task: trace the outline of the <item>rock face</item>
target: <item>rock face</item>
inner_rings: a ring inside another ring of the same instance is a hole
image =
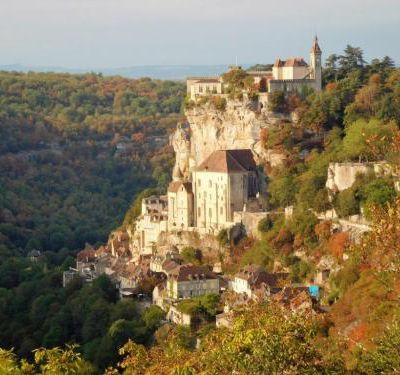
[[[186,115],[189,125],[188,129],[179,125],[175,133],[170,139],[176,153],[176,168],[179,164],[180,171],[185,175],[184,171],[191,170],[197,166],[215,150],[228,149],[252,149],[257,163],[267,162],[273,165],[281,164],[285,158],[284,154],[270,150],[265,150],[262,144],[260,134],[262,129],[272,127],[284,117],[273,117],[262,103],[256,107],[249,101],[245,99],[243,101],[227,100],[226,109],[222,111],[214,109],[211,105],[207,104],[186,110]],[[189,158],[186,152],[190,146]]]
[[[375,173],[377,176],[390,175],[392,174],[392,170],[388,164],[384,162],[368,163],[350,163],[330,163],[328,169],[328,176],[326,186],[330,191],[335,192],[340,192],[351,187],[354,183],[358,174],[362,174]]]

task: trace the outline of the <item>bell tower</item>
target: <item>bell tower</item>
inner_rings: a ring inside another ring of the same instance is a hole
[[[322,59],[321,61],[322,52],[320,47],[318,43],[318,38],[319,37],[315,36],[314,42],[310,52],[310,78],[315,80],[315,87],[316,91],[321,91],[322,89]]]

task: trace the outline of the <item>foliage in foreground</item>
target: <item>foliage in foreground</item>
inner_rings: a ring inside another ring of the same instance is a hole
[[[284,313],[279,307],[261,305],[251,307],[236,319],[233,329],[222,329],[214,330],[206,336],[197,351],[188,350],[178,345],[176,338],[173,335],[165,346],[157,346],[147,350],[142,346],[130,342],[121,349],[121,354],[126,356],[120,365],[125,374],[230,374],[234,373],[247,374],[258,374],[262,373],[275,374],[297,374],[301,373],[316,374],[343,374],[345,370],[343,360],[337,355],[323,352],[316,339],[318,331],[317,321],[309,317],[298,315],[292,315],[286,318]]]

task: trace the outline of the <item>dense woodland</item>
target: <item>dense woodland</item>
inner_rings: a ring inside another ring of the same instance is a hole
[[[71,342],[83,344],[84,355],[96,366],[104,367],[116,361],[117,349],[127,340],[121,336],[122,331],[144,343],[149,339],[157,323],[151,320],[159,311],[142,314],[134,304],[117,302],[117,296],[108,279],[96,281],[93,287],[72,286],[66,290],[62,290],[62,271],[73,265],[76,252],[84,248],[86,243],[94,245],[105,242],[110,232],[120,225],[130,204],[141,191],[149,187],[165,188],[169,181],[173,158],[172,150],[167,147],[160,149],[152,141],[156,136],[166,139],[181,117],[181,105],[185,90],[184,84],[146,79],[130,80],[118,77],[105,78],[94,74],[84,75],[0,73],[0,332],[1,347],[14,348],[19,355],[30,357],[32,350],[41,346],[52,347]],[[32,263],[27,256],[32,249],[42,251],[40,262]],[[127,153],[119,155],[117,147],[121,139],[130,145]],[[99,347],[103,348],[101,358],[97,354]]]
[[[321,316],[291,316],[273,304],[252,306],[239,313],[233,329],[216,330],[209,326],[197,334],[203,340],[196,351],[194,333],[182,327],[159,326],[164,314],[157,308],[141,311],[134,302],[118,302],[108,279],[102,276],[91,287],[74,283],[65,289],[60,289],[60,271],[71,262],[70,255],[85,242],[104,241],[108,230],[121,223],[126,210],[125,222],[130,222],[137,212],[139,199],[128,211],[128,201],[138,192],[149,187],[163,189],[167,181],[158,173],[169,165],[168,153],[142,150],[128,159],[115,158],[112,147],[99,146],[99,142],[115,145],[115,132],[142,140],[152,134],[166,134],[178,119],[184,91],[181,84],[92,76],[68,76],[3,74],[1,82],[2,143],[5,133],[11,142],[2,146],[0,208],[1,255],[0,262],[0,341],[3,347],[15,351],[0,351],[0,358],[4,368],[15,373],[58,373],[62,355],[65,373],[91,374],[110,366],[107,373],[146,374],[248,373],[307,374],[390,374],[400,371],[398,349],[400,344],[399,319],[400,277],[399,252],[400,234],[400,202],[391,177],[363,176],[349,189],[338,194],[330,202],[325,185],[329,161],[388,161],[394,170],[400,167],[400,72],[389,57],[365,63],[361,49],[348,46],[341,56],[331,55],[326,62],[323,93],[305,91],[295,95],[273,94],[270,102],[271,110],[284,113],[295,112],[300,120],[295,124],[283,121],[276,130],[261,133],[265,146],[288,154],[286,168],[266,168],[269,177],[268,204],[270,209],[280,211],[287,205],[296,206],[292,220],[286,221],[278,213],[260,222],[261,240],[244,238],[238,243],[229,243],[225,232],[219,235],[220,245],[230,247],[229,272],[234,272],[241,264],[256,263],[271,271],[275,261],[290,269],[293,283],[312,279],[317,261],[326,254],[334,257],[341,269],[329,279],[330,293],[322,297],[332,311]],[[331,222],[318,220],[314,214],[333,207],[343,217],[363,212],[372,223],[372,230],[357,244],[351,244],[346,233],[333,233]],[[53,153],[47,158],[21,159],[14,155],[22,150],[43,150],[47,143],[57,140],[66,147],[58,158]],[[23,256],[30,248],[47,250],[41,261],[33,264]],[[33,348],[61,346],[67,343],[78,343],[81,347],[37,351],[32,358]],[[70,88],[69,100],[63,99],[54,81]],[[193,249],[182,254],[193,263],[202,262]],[[77,101],[70,85],[80,87],[85,94]],[[199,308],[211,301],[192,301],[186,308]],[[140,162],[140,153],[149,152],[148,162]],[[31,95],[21,96],[21,89],[30,86]],[[247,86],[245,74],[237,79],[240,85]],[[16,355],[28,358],[30,363],[21,364]],[[307,254],[302,260],[294,255],[295,250]],[[343,333],[349,322],[356,322],[350,331]],[[88,147],[75,147],[84,138]],[[49,230],[50,223],[62,227]],[[41,95],[35,96],[35,84]],[[342,259],[345,251],[350,257]]]

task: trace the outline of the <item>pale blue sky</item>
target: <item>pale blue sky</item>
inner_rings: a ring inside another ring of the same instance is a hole
[[[325,58],[330,53],[342,51],[347,43],[363,48],[367,58],[389,55],[400,63],[400,0],[160,0],[0,0],[0,65],[11,64],[58,66],[73,68],[111,68],[136,65],[183,64],[210,64],[233,63],[237,55],[239,63],[271,62],[277,57],[302,56],[307,57],[313,35],[318,33]]]

